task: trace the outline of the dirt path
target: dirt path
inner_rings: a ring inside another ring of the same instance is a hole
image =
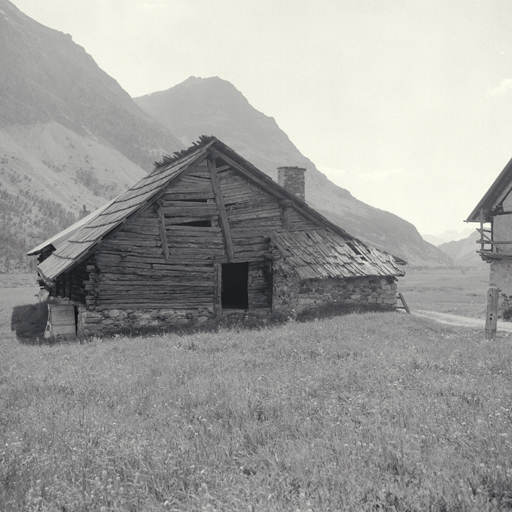
[[[415,310],[412,314],[417,316],[431,319],[436,321],[442,323],[454,326],[470,327],[471,328],[484,329],[485,325],[485,320],[466,317],[445,313],[422,310]],[[497,331],[512,332],[512,322],[506,322],[498,321]]]

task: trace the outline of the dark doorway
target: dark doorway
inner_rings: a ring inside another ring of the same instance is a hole
[[[221,296],[223,309],[248,309],[248,262],[242,263],[232,263],[222,264],[222,294]]]

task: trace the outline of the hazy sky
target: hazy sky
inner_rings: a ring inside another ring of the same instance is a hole
[[[512,0],[11,0],[22,11],[43,24],[69,34],[133,97],[170,88],[192,75],[203,77],[218,76],[233,83],[257,109],[274,118],[296,146],[335,182],[365,202],[398,215],[414,223],[422,234],[468,227],[462,223],[512,156]]]

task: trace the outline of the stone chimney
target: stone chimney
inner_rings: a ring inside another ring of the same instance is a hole
[[[83,205],[83,209],[78,211],[80,212],[79,213],[78,218],[81,219],[85,217],[91,213],[91,212],[86,209],[86,205]]]
[[[305,201],[305,175],[306,169],[295,166],[286,166],[282,167],[278,167],[278,184],[280,185],[292,194],[303,201]]]

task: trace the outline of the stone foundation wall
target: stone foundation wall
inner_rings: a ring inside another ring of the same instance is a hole
[[[368,307],[385,310],[395,310],[397,305],[396,293],[397,289],[396,280],[392,277],[335,278],[299,280],[294,271],[281,260],[274,262],[273,299],[273,311],[289,311],[293,309],[297,312],[315,309],[330,304],[341,304],[353,306]]]
[[[121,309],[102,309],[98,308],[94,311],[87,310],[85,306],[81,305],[78,309],[77,331],[79,335],[86,335],[109,334],[117,332],[121,330],[126,331],[136,331],[139,329],[164,329],[172,326],[181,325],[185,325],[193,323],[203,323],[214,317],[213,309],[207,308],[200,308],[191,310],[175,309],[119,310]]]
[[[500,318],[503,318],[504,309],[510,312],[512,305],[512,261],[504,259],[502,260],[496,260],[491,263],[490,268],[490,284],[498,286],[499,292],[499,300],[498,313]]]

